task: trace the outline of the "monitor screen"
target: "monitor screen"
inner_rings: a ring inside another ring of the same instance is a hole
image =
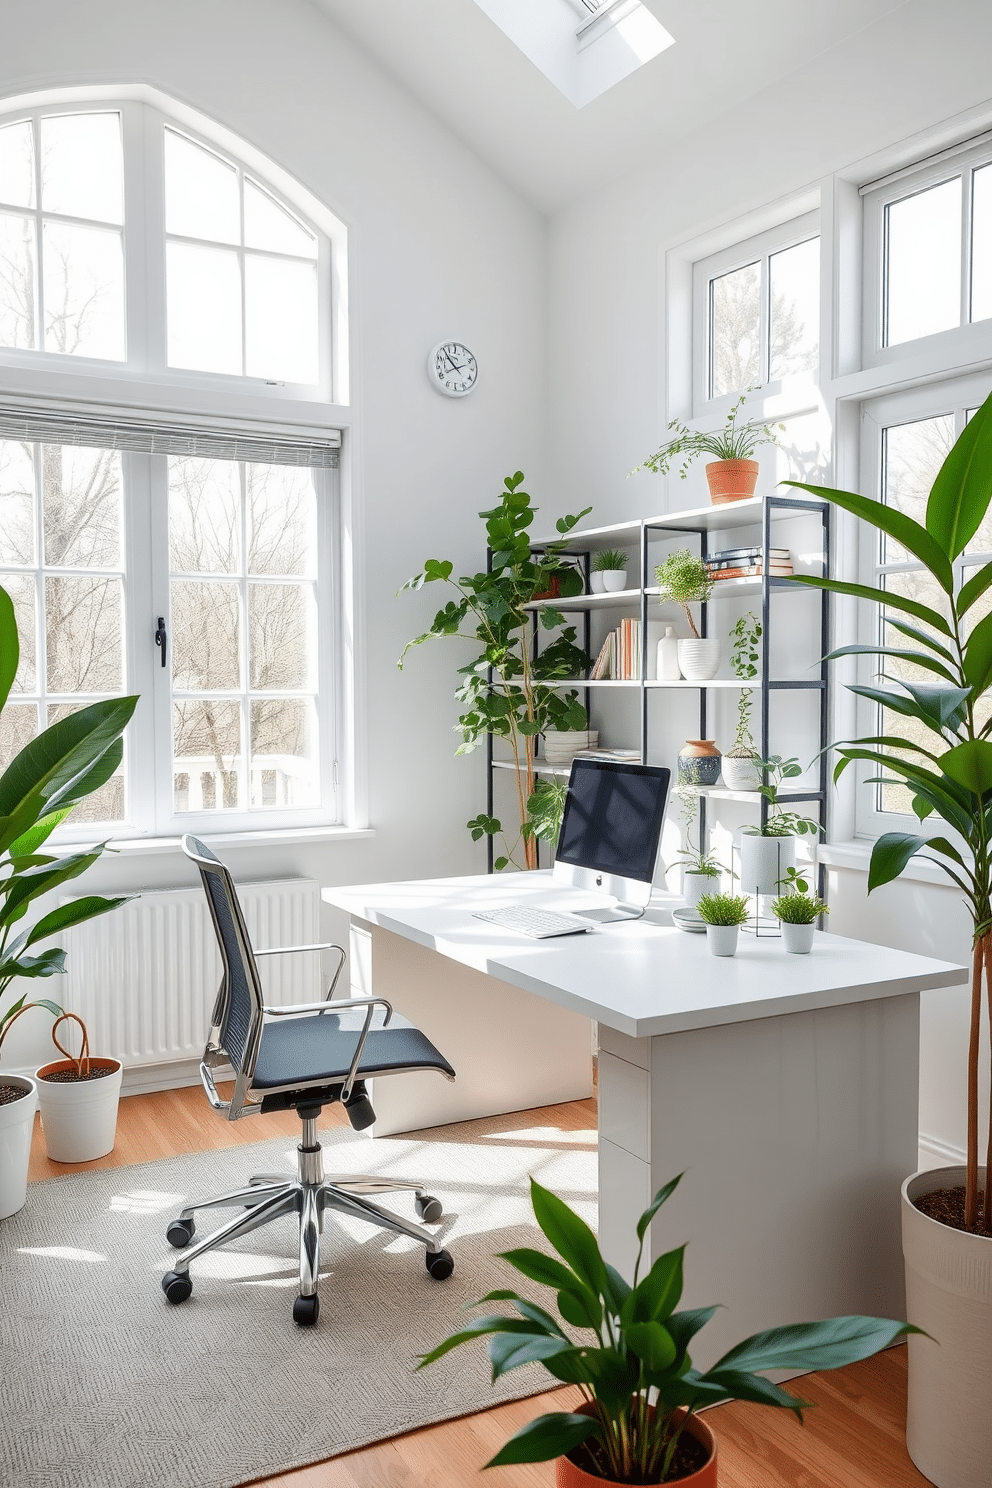
[[[670,781],[670,771],[665,768],[590,760],[574,760],[556,854],[557,862],[646,883],[652,882]]]

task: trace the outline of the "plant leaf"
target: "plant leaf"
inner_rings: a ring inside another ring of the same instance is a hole
[[[654,1321],[630,1323],[624,1330],[624,1336],[629,1346],[651,1373],[666,1371],[676,1358],[677,1351],[675,1343],[667,1330],[661,1323]]]
[[[489,1467],[548,1461],[563,1456],[589,1436],[599,1431],[598,1421],[592,1416],[567,1413],[552,1413],[537,1417],[518,1431],[485,1466]]]
[[[961,588],[956,598],[956,613],[960,617],[985,593],[992,583],[992,561],[973,574]]]
[[[573,1271],[554,1258],[534,1249],[522,1248],[500,1253],[500,1258],[506,1260],[529,1279],[557,1290],[575,1290],[581,1283]]]
[[[649,1226],[661,1206],[665,1203],[675,1190],[684,1174],[679,1174],[667,1183],[657,1192],[648,1208],[640,1217],[637,1223],[636,1229],[638,1240],[643,1242]]]
[[[979,739],[967,740],[945,752],[940,758],[940,766],[945,774],[980,797],[992,788],[992,743]]]
[[[755,1374],[737,1370],[713,1368],[701,1380],[722,1390],[726,1399],[746,1401],[793,1410],[801,1422],[803,1409],[811,1406],[812,1402],[806,1401],[790,1394],[771,1382]]]
[[[947,594],[952,595],[954,588],[953,571],[949,557],[928,530],[895,507],[854,493],[788,480],[781,483],[801,489],[848,511],[867,522],[898,542],[923,563]]]
[[[0,587],[0,710],[5,705],[16,674],[19,662],[19,640],[13,603],[7,591]]]
[[[913,856],[926,845],[926,840],[913,834],[895,833],[885,833],[878,838],[872,848],[869,871],[868,892],[897,878]]]
[[[962,552],[981,524],[992,498],[992,399],[987,398],[967,423],[946,457],[931,488],[925,515],[926,528],[939,544],[943,552],[952,559]]]
[[[682,1294],[684,1245],[658,1257],[647,1274],[629,1296],[621,1313],[621,1320],[625,1327],[629,1323],[649,1321],[664,1322],[674,1310]]]
[[[566,1352],[575,1352],[575,1346],[570,1340],[544,1333],[517,1334],[502,1332],[492,1334],[489,1340],[488,1350],[492,1368],[492,1383],[513,1369],[529,1363],[546,1362],[556,1355]]]
[[[892,648],[879,645],[859,644],[843,645],[827,655],[823,660],[832,661],[848,655],[874,655],[890,657],[926,669],[943,678],[953,687],[959,686],[960,678],[950,671],[940,661],[924,652]]]
[[[834,579],[826,579],[804,574],[798,575],[794,574],[787,577],[787,582],[803,585],[838,594],[866,600],[888,608],[896,608],[912,615],[953,639],[953,632],[948,621],[940,612],[895,592]]]
[[[594,1235],[588,1225],[558,1197],[531,1177],[531,1196],[536,1219],[545,1236],[583,1283],[598,1295],[606,1289],[607,1279],[604,1264]]]
[[[109,899],[96,896],[86,896],[63,904],[40,919],[31,928],[24,943],[27,948],[48,936],[82,923],[117,908],[133,896],[125,896]]]
[[[826,1370],[845,1366],[869,1358],[905,1335],[923,1331],[909,1323],[869,1316],[847,1315],[825,1320],[787,1325],[758,1333],[738,1344],[721,1357],[708,1373],[710,1378],[722,1370],[760,1371],[776,1369]]]

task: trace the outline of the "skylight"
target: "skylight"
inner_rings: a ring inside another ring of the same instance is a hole
[[[473,0],[502,31],[577,108],[583,107],[673,44],[674,39],[641,0]]]

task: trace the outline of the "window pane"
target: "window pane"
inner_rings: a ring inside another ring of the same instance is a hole
[[[239,652],[240,640],[239,593],[237,584],[229,581],[196,581],[174,580],[172,584],[173,685],[181,691],[235,690],[241,687]]]
[[[819,348],[819,239],[815,238],[769,257],[770,291],[770,322],[769,335],[770,379],[774,380],[800,373],[817,371]]]
[[[116,451],[58,446],[42,446],[44,544],[46,564],[71,567],[119,567],[121,560],[121,455]]]
[[[975,321],[992,317],[992,165],[973,172],[972,261],[971,320]]]
[[[260,575],[314,577],[316,573],[317,521],[316,498],[312,473],[308,468],[271,465],[245,465],[248,512],[249,573]]]
[[[35,704],[16,704],[8,702],[0,714],[0,772],[4,771],[14,758],[31,740],[37,732],[37,708]]]
[[[41,146],[42,207],[45,211],[119,224],[123,222],[122,176],[123,170],[120,119],[118,113],[88,113],[44,118],[40,122]]]
[[[45,577],[47,688],[50,693],[112,693],[121,691],[123,682],[122,605],[121,584],[118,579],[99,577]]]
[[[317,296],[316,265],[309,263],[245,254],[246,375],[296,382],[312,383],[317,381]]]
[[[238,255],[234,252],[171,242],[167,244],[168,364],[173,367],[241,375],[242,370],[241,309],[241,281]]]
[[[312,586],[281,583],[252,583],[249,587],[250,686],[254,689],[273,690],[302,689],[312,686],[312,660],[315,625]]]
[[[167,128],[165,133],[166,230],[170,233],[217,242],[237,244],[242,240],[237,172],[215,154]]]
[[[125,797],[124,766],[123,760],[116,773],[104,785],[80,802],[73,810],[69,821],[71,825],[87,822],[103,822],[120,821],[125,818]],[[74,704],[50,705],[47,710],[47,721],[49,726],[77,712],[82,705]]]
[[[174,801],[176,811],[230,809],[245,804],[241,799],[243,772],[241,748],[241,710],[238,702],[207,700],[185,700],[173,705]]]
[[[45,313],[45,351],[122,361],[125,356],[123,255],[121,233],[46,220],[43,226],[43,258]]]
[[[0,128],[0,202],[15,206],[35,207],[35,182],[33,128],[30,121],[23,121]]]
[[[756,263],[711,280],[711,337],[712,359],[710,396],[715,397],[744,390],[761,382],[760,349],[761,300],[760,295],[760,264]]]
[[[934,609],[950,618],[949,598],[931,576],[923,570],[910,570],[882,575],[882,587]],[[880,708],[881,734],[910,740],[937,754],[944,752],[938,737],[917,720],[906,718],[888,709]],[[910,664],[894,657],[876,658],[875,668],[889,678],[933,685],[935,676],[924,668]],[[880,807],[882,811],[912,814],[912,792],[902,782],[880,786]],[[908,642],[888,624],[879,626],[883,643],[898,647],[903,645],[915,647],[915,643]],[[897,610],[888,613],[896,620],[906,621],[936,636],[931,628]]]
[[[960,323],[962,185],[959,177],[886,206],[885,329],[883,344],[893,345],[948,329]]]
[[[0,582],[12,600],[17,628],[19,645],[19,663],[12,689],[13,692],[35,692],[37,688],[37,676],[36,588],[35,575],[2,574]]]
[[[922,525],[925,521],[926,503],[935,478],[955,439],[953,415],[942,416],[887,428],[883,432],[883,499]],[[911,557],[902,545],[884,536],[882,562],[899,562]]]
[[[317,254],[316,237],[306,229],[293,216],[250,180],[246,179],[244,189],[245,243],[248,247],[303,256],[316,259]]]
[[[239,570],[240,538],[240,487],[237,463],[215,460],[172,458],[169,462],[169,516],[171,569],[175,572],[233,573]]]
[[[36,345],[36,236],[34,219],[0,212],[0,345],[17,349],[34,349]]]
[[[303,700],[270,699],[252,701],[250,706],[252,771],[251,772],[252,806],[301,806],[315,803],[318,799],[315,733],[312,704]]]
[[[35,553],[34,524],[34,475],[33,446],[9,440],[0,440],[0,565],[33,565]]]

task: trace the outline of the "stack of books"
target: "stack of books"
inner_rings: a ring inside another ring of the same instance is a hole
[[[573,758],[608,762],[627,763],[639,763],[641,759],[641,754],[639,749],[615,748],[605,747],[580,751]]]
[[[641,623],[639,619],[624,619],[617,628],[607,636],[590,674],[590,680],[639,680],[641,676]]]
[[[704,560],[711,579],[716,580],[761,576],[763,572],[763,548],[759,545],[728,550],[711,555]],[[788,576],[794,572],[789,548],[769,548],[768,570],[769,576]]]

